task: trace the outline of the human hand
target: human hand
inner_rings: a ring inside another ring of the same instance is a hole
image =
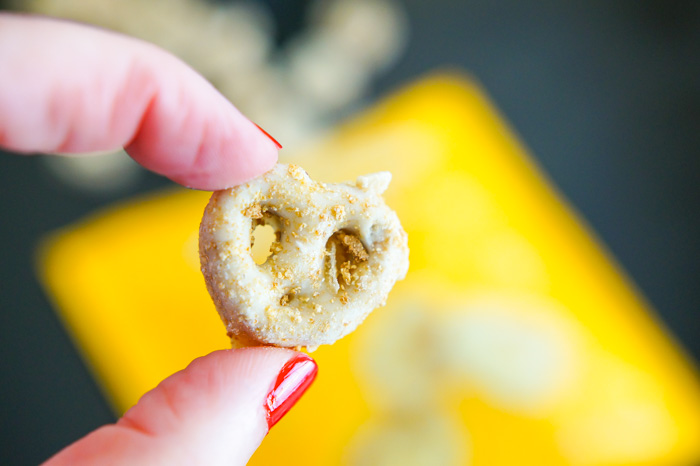
[[[77,153],[113,150],[124,146],[129,154],[145,167],[193,188],[213,190],[235,185],[260,174],[275,165],[279,146],[232,106],[208,82],[177,59],[149,44],[93,28],[50,19],[0,13],[0,146],[16,152]],[[116,423],[102,427],[53,456],[46,464],[245,464],[271,427],[289,410],[315,379],[317,366],[309,356],[280,348],[250,348],[215,352],[192,362],[188,368],[171,376],[147,394]]]
[[[199,189],[216,190],[242,183],[270,169],[276,163],[279,144],[244,116],[203,78],[175,57],[148,43],[91,27],[52,19],[4,13],[0,12],[0,147],[23,153],[53,153],[74,154],[114,150],[123,147],[140,165],[186,186]]]
[[[194,361],[184,370],[170,376],[149,392],[116,423],[101,427],[63,450],[46,462],[46,466],[89,464],[143,464],[147,465],[168,464],[244,465],[260,444],[270,428],[292,407],[314,380],[317,370],[315,362],[309,356],[286,349],[265,347],[217,351]]]

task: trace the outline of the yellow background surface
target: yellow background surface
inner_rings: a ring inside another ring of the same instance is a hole
[[[313,178],[323,181],[347,180],[371,171],[390,170],[394,177],[385,199],[397,212],[409,236],[411,266],[407,278],[396,286],[386,307],[376,311],[353,335],[313,353],[321,369],[316,383],[293,411],[273,429],[251,464],[325,465],[336,464],[612,465],[616,464],[700,464],[700,388],[697,375],[650,313],[645,302],[531,162],[523,148],[474,83],[459,75],[436,75],[405,88],[300,152],[282,158],[302,165]],[[197,227],[209,194],[175,189],[119,205],[52,236],[41,249],[41,274],[56,307],[116,409],[123,412],[156,384],[197,357],[228,346],[225,331],[206,292],[197,260]]]

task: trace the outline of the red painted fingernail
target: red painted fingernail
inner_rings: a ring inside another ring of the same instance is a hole
[[[254,125],[271,140],[273,141],[278,148],[278,149],[282,149],[282,145],[273,137],[267,132],[257,124],[253,122]]]
[[[268,428],[271,429],[295,404],[312,383],[317,375],[318,369],[316,362],[311,358],[304,354],[299,354],[291,359],[283,366],[271,391],[268,395],[265,404],[267,415]]]

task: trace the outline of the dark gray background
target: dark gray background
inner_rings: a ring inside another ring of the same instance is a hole
[[[700,293],[698,278],[700,220],[698,215],[700,167],[700,2],[688,1],[442,1],[406,0],[412,30],[409,50],[396,68],[380,79],[372,92],[375,96],[436,67],[456,66],[475,75],[557,185],[594,228],[697,362],[700,357],[700,320],[697,315]],[[87,196],[62,186],[47,173],[38,159],[0,154],[0,369],[0,464],[30,464],[39,462],[63,446],[114,417],[54,315],[35,279],[32,262],[35,245],[42,234],[74,221],[97,208],[113,203],[118,196]],[[280,42],[302,22],[304,1],[269,0],[281,20]],[[125,195],[156,189],[169,183],[151,174]]]

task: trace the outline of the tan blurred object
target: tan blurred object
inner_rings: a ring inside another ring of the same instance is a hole
[[[686,360],[642,298],[586,228],[542,176],[477,85],[461,76],[440,74],[399,92],[295,156],[314,178],[335,182],[365,173],[390,170],[394,178],[385,195],[409,235],[411,268],[405,280],[397,284],[385,308],[372,313],[356,332],[313,353],[324,373],[292,412],[272,430],[249,464],[255,465],[305,465],[450,465],[655,466],[700,464],[700,386],[696,369]],[[197,256],[197,226],[208,195],[184,189],[119,205],[54,236],[42,258],[42,277],[58,309],[118,410],[123,412],[156,383],[197,356],[230,345],[202,281]]]
[[[381,70],[393,64],[399,57],[404,49],[407,36],[407,19],[401,7],[395,1],[381,0],[337,0],[328,2],[316,2],[316,8],[312,14],[312,21],[321,32],[327,34],[330,41],[335,42],[335,48],[341,50],[348,60],[369,70]]]
[[[306,28],[280,50],[275,50],[273,44],[274,20],[262,3],[233,1],[225,4],[202,0],[16,0],[16,6],[23,10],[85,22],[143,39],[165,48],[199,71],[243,112],[275,136],[287,148],[296,148],[313,139],[358,106],[375,76],[395,63],[405,46],[407,37],[407,20],[402,8],[394,0],[347,0],[317,1],[310,10]]]
[[[43,157],[45,166],[61,181],[75,188],[87,191],[114,192],[134,184],[142,173],[139,165],[128,156],[124,150],[111,153],[83,155],[79,156]]]

